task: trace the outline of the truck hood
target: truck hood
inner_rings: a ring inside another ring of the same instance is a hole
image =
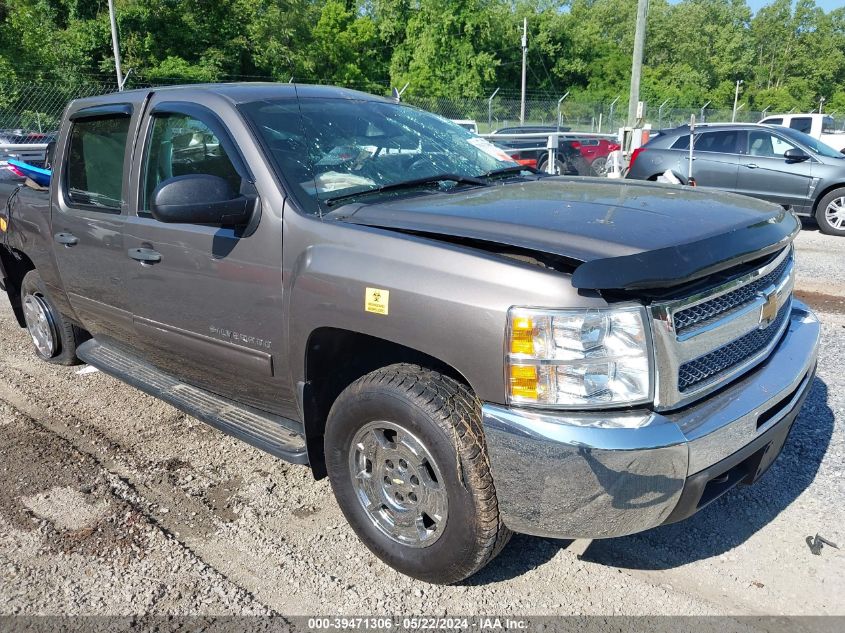
[[[433,193],[372,204],[349,204],[331,214],[343,221],[373,227],[419,233],[430,237],[447,236],[503,245],[564,257],[577,263],[572,282],[578,288],[603,289],[663,288],[685,283],[781,249],[793,238],[801,225],[792,213],[781,208],[752,198],[704,189],[628,181],[583,178],[550,177],[445,193]]]

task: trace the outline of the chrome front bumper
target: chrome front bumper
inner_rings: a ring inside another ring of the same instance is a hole
[[[487,404],[483,405],[483,424],[503,523],[516,532],[562,538],[602,538],[626,535],[685,518],[737,484],[754,482],[780,452],[789,430],[812,384],[821,324],[806,306],[795,300],[787,330],[768,359],[745,376],[698,402],[675,412],[630,411],[616,412],[543,412]]]

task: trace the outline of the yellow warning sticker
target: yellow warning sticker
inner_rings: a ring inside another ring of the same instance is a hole
[[[389,309],[389,290],[367,287],[365,293],[365,311],[383,315],[388,315]]]

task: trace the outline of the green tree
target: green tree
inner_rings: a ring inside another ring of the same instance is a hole
[[[311,54],[306,62],[310,77],[318,78],[322,82],[375,90],[383,90],[383,84],[387,79],[385,70],[385,61],[378,36],[376,24],[369,15],[362,14],[353,6],[348,6],[340,0],[327,0],[321,9],[320,16],[313,30],[313,43],[310,49]]]
[[[495,79],[498,60],[492,52],[498,46],[491,2],[484,0],[419,0],[418,8],[409,14],[403,41],[394,49],[390,64],[390,76],[394,86],[409,83],[409,94],[419,94],[436,97],[455,96],[482,96]]]

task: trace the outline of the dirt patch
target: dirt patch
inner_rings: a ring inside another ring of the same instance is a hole
[[[242,483],[241,477],[235,477],[229,480],[221,482],[209,488],[205,495],[205,499],[210,507],[218,517],[227,522],[235,521],[238,517],[235,504],[236,494]]]
[[[319,512],[319,508],[313,505],[307,505],[296,508],[291,511],[292,515],[298,518],[306,518],[314,515]]]
[[[823,312],[838,314],[845,314],[845,296],[837,296],[814,291],[795,289],[794,294],[797,298],[806,303],[816,310]]]
[[[109,504],[104,500],[94,500],[84,493],[69,487],[55,487],[47,491],[33,496],[22,498],[22,503],[38,517],[50,521],[59,529],[74,531],[93,528],[108,514]]]
[[[96,483],[98,472],[94,464],[85,460],[69,459],[59,445],[51,440],[48,434],[19,417],[17,421],[0,427],[0,461],[2,468],[0,491],[0,515],[4,516],[16,527],[23,530],[31,530],[35,526],[32,510],[22,503],[22,499],[33,499],[51,489],[88,490]],[[34,463],[44,465],[37,473],[32,471]]]

